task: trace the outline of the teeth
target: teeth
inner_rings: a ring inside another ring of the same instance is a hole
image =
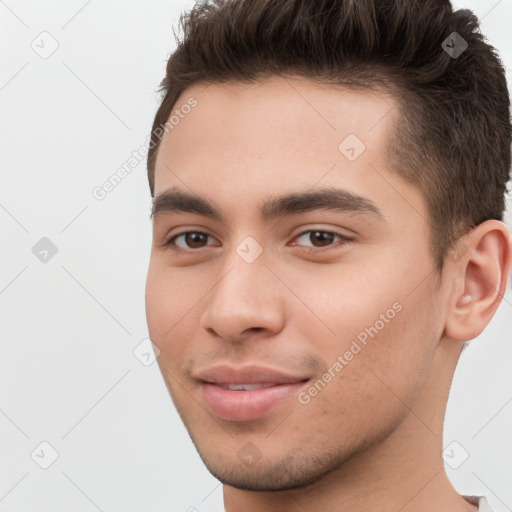
[[[219,384],[221,383],[217,384],[217,385],[225,389],[234,390],[232,391],[245,390],[251,390],[258,389],[267,388],[275,386],[275,384],[232,384],[234,385],[228,384]]]

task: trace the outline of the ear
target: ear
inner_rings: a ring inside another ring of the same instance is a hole
[[[447,258],[447,263],[454,278],[454,285],[448,303],[448,308],[445,329],[445,335],[453,339],[464,341],[476,338],[484,329],[493,317],[507,290],[512,262],[512,240],[508,228],[503,222],[495,220],[489,220],[482,223],[461,238],[458,242],[457,258]]]

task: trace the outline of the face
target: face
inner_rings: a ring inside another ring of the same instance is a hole
[[[384,440],[404,422],[409,411],[402,403],[413,403],[423,389],[443,328],[443,289],[437,279],[429,246],[428,215],[422,193],[401,179],[388,165],[388,139],[397,116],[393,98],[369,91],[358,92],[325,86],[303,79],[270,78],[251,85],[230,84],[191,87],[182,95],[174,109],[187,113],[163,137],[156,163],[154,232],[146,292],[146,312],[151,339],[160,351],[158,362],[171,397],[205,465],[216,478],[233,487],[256,490],[287,489],[307,485],[342,466],[357,454]],[[193,98],[194,108],[183,108]]]

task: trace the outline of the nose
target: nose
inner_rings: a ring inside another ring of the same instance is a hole
[[[265,260],[262,254],[255,262],[247,263],[238,254],[234,253],[225,263],[221,277],[208,295],[206,308],[200,319],[200,326],[216,336],[231,342],[239,342],[252,332],[263,333],[267,336],[276,335],[284,326],[284,298],[280,293],[281,288],[278,278],[266,267]]]

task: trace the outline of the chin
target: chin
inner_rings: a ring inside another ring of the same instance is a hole
[[[234,455],[232,460],[224,456],[220,458],[215,455],[206,455],[198,450],[200,456],[207,469],[214,477],[225,485],[242,490],[251,491],[268,492],[290,490],[306,487],[318,481],[344,463],[350,456],[339,455],[335,458],[332,454],[312,455],[307,455],[301,450],[296,450],[295,456],[291,453],[280,459],[270,459],[264,455],[258,462],[251,464],[243,463]]]

